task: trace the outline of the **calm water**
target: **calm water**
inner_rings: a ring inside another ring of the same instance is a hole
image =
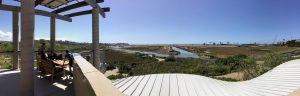
[[[199,58],[199,56],[198,55],[188,51],[175,47],[172,47],[173,50],[180,52],[180,54],[178,55],[176,55],[176,57],[183,58]]]
[[[135,53],[137,52],[150,55],[154,55],[153,54],[158,57],[166,57],[170,56],[167,54],[163,54],[152,52],[138,51],[125,49],[118,47],[112,47],[113,50],[121,51],[129,53]],[[198,55],[191,52],[189,52],[185,50],[175,47],[172,47],[173,50],[181,52],[179,53],[181,54],[174,56],[177,58],[199,58],[199,57]]]

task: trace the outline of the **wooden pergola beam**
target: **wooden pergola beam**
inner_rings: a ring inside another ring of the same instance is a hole
[[[89,14],[93,13],[92,12],[92,10],[85,10],[87,11],[83,11],[72,13],[71,13],[63,16],[72,17],[79,16]]]
[[[87,11],[83,11],[72,13],[65,15],[64,16],[70,17],[74,17],[84,15],[91,14],[92,12],[92,10],[85,10]],[[109,12],[110,10],[110,8],[108,7],[104,7],[106,8],[100,8],[105,12]]]
[[[35,3],[35,7],[40,4],[44,1],[46,0],[36,0]]]
[[[77,3],[67,6],[64,7],[53,11],[51,12],[55,13],[59,13],[63,12],[77,8],[89,5],[87,2],[83,1],[78,3]],[[96,0],[96,3],[100,3],[104,2],[104,0]]]
[[[41,10],[35,9],[35,14],[38,15],[49,17],[53,17],[52,16],[58,19],[70,22],[72,22],[72,18],[65,16],[60,15],[53,13]],[[5,5],[0,5],[0,10],[9,11],[16,11],[20,12],[21,8],[17,6]]]
[[[97,4],[95,0],[83,0],[87,3],[91,6],[91,7],[96,8],[99,10],[99,14],[104,18],[106,17],[105,14],[104,10],[102,10],[102,8]]]

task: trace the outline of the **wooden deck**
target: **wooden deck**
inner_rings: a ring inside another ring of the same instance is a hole
[[[73,85],[73,80],[71,79],[62,79],[58,77],[52,82],[50,77],[48,77],[40,78],[35,75],[34,89],[35,90],[34,95],[37,96],[74,96]],[[21,91],[20,85],[21,81],[20,76],[20,71],[15,71],[4,69],[0,69],[0,96],[22,96]]]
[[[272,70],[258,77],[248,81],[236,82],[230,82],[217,80],[203,76],[187,74],[154,74],[148,75],[136,76],[115,80],[113,82],[114,86],[118,88],[122,92],[127,95],[132,96],[287,96],[292,93],[300,87],[300,60],[293,60],[280,65]],[[297,96],[296,94],[292,96]]]

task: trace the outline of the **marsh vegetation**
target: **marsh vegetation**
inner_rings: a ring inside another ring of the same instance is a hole
[[[217,79],[233,81],[246,80],[254,78],[264,73],[282,63],[296,58],[289,56],[284,56],[278,53],[274,52],[263,54],[259,56],[251,55],[238,54],[238,55],[229,56],[222,58],[216,58],[208,60],[195,59],[191,58],[180,58],[168,57],[166,61],[160,62],[150,57],[146,57],[138,53],[134,54],[130,54],[125,52],[110,50],[105,50],[106,54],[107,60],[109,64],[109,69],[119,68],[119,75],[108,77],[111,79],[116,79],[119,77],[133,76],[140,75],[152,74],[165,73],[176,73],[195,74],[204,76],[213,77]],[[218,76],[232,73],[239,72],[243,74],[242,79],[219,77]]]

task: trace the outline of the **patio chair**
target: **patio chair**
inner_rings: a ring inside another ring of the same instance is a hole
[[[53,62],[52,60],[46,59],[42,59],[41,62],[40,66],[41,74],[42,75],[44,76],[47,75],[51,74],[51,79],[53,82],[54,77],[58,75],[64,74],[64,68],[60,66],[56,66]]]
[[[63,54],[58,54],[56,59],[59,60],[63,60]]]

